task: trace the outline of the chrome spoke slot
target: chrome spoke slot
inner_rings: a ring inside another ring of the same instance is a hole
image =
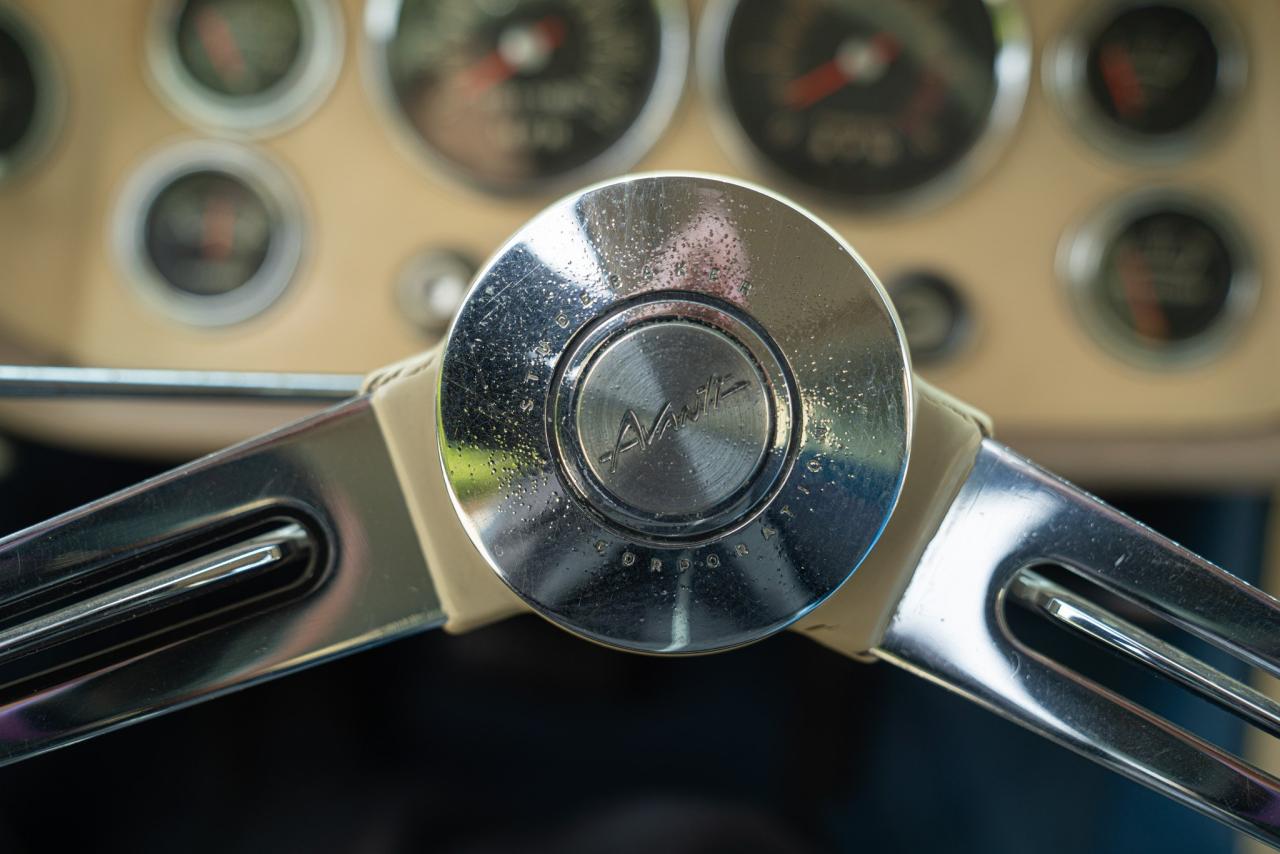
[[[1103,646],[1163,678],[1170,679],[1267,732],[1280,734],[1280,706],[1216,667],[1136,624],[1127,614],[1146,612],[1264,672],[1280,676],[1280,603],[996,443],[985,441],[972,471],[920,561],[876,654],[1166,795],[1273,845],[1280,845],[1280,780],[1080,673],[1057,658],[1027,645],[1010,627],[1013,607]],[[1047,565],[1062,567],[1087,582],[1084,593],[1039,569]]]
[[[1086,641],[1158,677],[1169,679],[1202,699],[1276,737],[1280,737],[1280,704],[1207,659],[1211,658],[1183,647],[1191,638],[1159,618],[1089,583],[1072,584],[1063,579],[1055,580],[1046,572],[1035,568],[1018,574],[1007,590],[1006,602],[1079,640]],[[1024,637],[1015,622],[1017,614],[1005,613],[1014,637],[1031,651],[1054,659],[1054,645],[1041,647],[1036,638]],[[1083,665],[1073,669],[1092,678]],[[1117,693],[1125,694],[1124,686],[1116,686]],[[1174,640],[1168,634],[1181,635]]]
[[[226,450],[0,540],[0,765],[402,635],[442,625],[444,618],[380,428],[367,398],[359,398],[275,432]]]
[[[322,583],[327,564],[326,545],[316,523],[290,515],[252,515],[170,541],[163,541],[127,556],[72,563],[42,574],[38,588],[20,590],[21,573],[11,573],[0,587],[0,701],[138,656],[306,595]]]

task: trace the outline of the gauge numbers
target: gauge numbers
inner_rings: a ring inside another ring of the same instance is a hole
[[[774,172],[816,191],[860,205],[879,206],[903,201],[955,174],[999,125],[1010,125],[1025,96],[1029,59],[1022,23],[1009,4],[992,0],[738,0],[713,7],[703,52],[704,72],[727,115],[731,135]]]
[[[1247,248],[1235,225],[1226,216],[1206,204],[1178,195],[1148,193],[1123,202],[1083,229],[1069,250],[1068,270],[1084,320],[1105,346],[1144,365],[1176,365],[1211,355],[1227,344],[1256,301],[1257,284]]]
[[[679,96],[687,54],[687,21],[681,4],[667,0],[373,0],[367,18],[369,35],[376,47],[392,109],[413,140],[436,163],[473,184],[495,192],[517,192],[628,167],[647,149],[670,115]]]

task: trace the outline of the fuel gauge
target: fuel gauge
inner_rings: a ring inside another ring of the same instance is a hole
[[[1147,194],[1125,201],[1084,228],[1070,246],[1064,261],[1084,320],[1104,346],[1146,365],[1170,365],[1210,356],[1229,343],[1256,301],[1257,283],[1246,244],[1231,219],[1206,203],[1173,194]]]
[[[294,278],[302,253],[302,229],[300,205],[290,183],[274,165],[252,150],[227,143],[200,141],[173,148],[147,163],[126,191],[119,216],[119,238],[129,277],[142,294],[175,318],[197,325],[214,326],[240,322],[262,311],[279,297]]]
[[[1167,0],[1163,2],[1133,2],[1110,3],[1088,17],[1055,52],[1048,67],[1055,90],[1073,119],[1100,143],[1138,157],[1174,157],[1184,155],[1221,123],[1222,115],[1244,83],[1246,62],[1241,38],[1222,10],[1194,0]]]
[[[153,79],[174,109],[201,126],[256,133],[281,129],[301,119],[322,98],[336,78],[341,56],[341,20],[332,0],[158,0],[151,27],[149,56]]]

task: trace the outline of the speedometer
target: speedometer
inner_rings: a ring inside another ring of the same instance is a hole
[[[366,26],[377,53],[377,67],[395,115],[414,143],[437,164],[479,186],[497,192],[524,191],[629,167],[648,147],[669,118],[679,97],[688,54],[687,13],[677,0],[374,0],[367,9]]]
[[[703,51],[704,70],[727,117],[731,135],[773,172],[818,191],[867,207],[899,202],[958,176],[1012,124],[1026,94],[1029,60],[1023,22],[1007,0],[724,0],[712,9]]]

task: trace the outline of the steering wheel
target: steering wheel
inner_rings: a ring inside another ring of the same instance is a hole
[[[787,200],[755,187],[705,175],[666,174],[624,178],[574,193],[532,220],[480,272],[442,347],[369,376],[358,396],[331,409],[0,541],[0,759],[10,762],[372,645],[432,628],[458,633],[531,611],[582,639],[634,654],[681,656],[727,652],[790,629],[855,659],[892,662],[1264,842],[1280,846],[1280,781],[1085,677],[1017,632],[1015,613],[1049,622],[1134,660],[1277,736],[1280,705],[1123,616],[1127,607],[1152,615],[1280,677],[1280,603],[997,444],[985,416],[914,377],[896,315],[875,275],[836,233]]]

